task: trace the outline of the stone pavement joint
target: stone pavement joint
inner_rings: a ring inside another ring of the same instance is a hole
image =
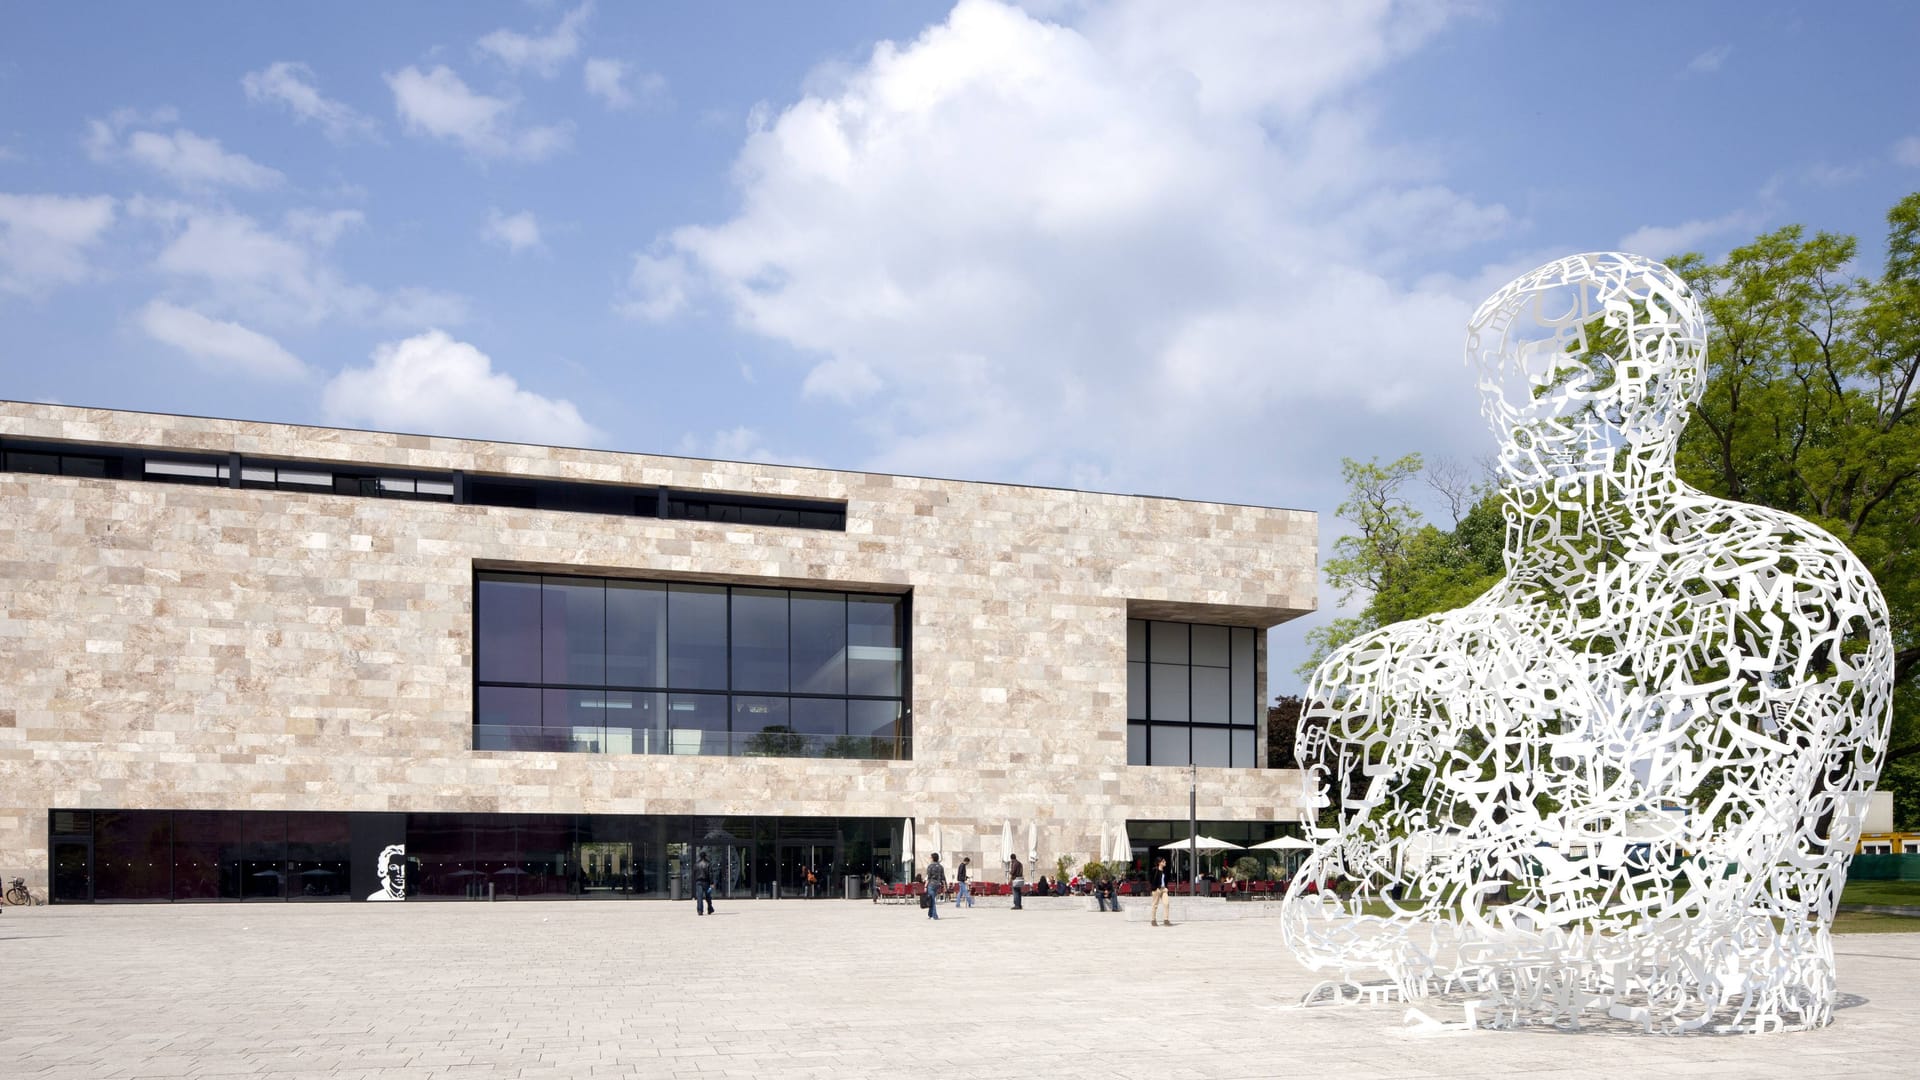
[[[1842,1004],[1830,1029],[1782,1035],[1672,1038],[1537,1030],[1421,1035],[1402,1024],[1405,1005],[1300,1010],[1299,997],[1320,978],[1294,963],[1271,919],[1184,922],[1166,930],[1085,911],[944,910],[936,923],[910,908],[841,901],[743,902],[696,921],[686,903],[308,904],[13,908],[0,923],[0,964],[10,992],[0,997],[0,1078],[42,1080],[172,1077],[292,1080],[490,1080],[494,1078],[860,1078],[903,1074],[1100,1076],[1165,1080],[1298,1076],[1484,1079],[1489,1076],[1912,1077],[1912,1017],[1920,1013],[1920,934],[1838,938]]]

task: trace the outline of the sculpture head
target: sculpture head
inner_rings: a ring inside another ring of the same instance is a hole
[[[1703,312],[1686,283],[1661,263],[1622,253],[1592,253],[1555,260],[1514,280],[1485,301],[1470,321],[1466,345],[1467,361],[1476,368],[1483,414],[1501,441],[1500,468],[1513,484],[1533,486],[1616,471],[1625,457],[1667,465],[1690,409],[1704,388],[1706,328]]]

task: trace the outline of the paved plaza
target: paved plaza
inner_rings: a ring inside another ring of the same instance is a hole
[[[1545,1031],[1421,1034],[1402,1023],[1402,1007],[1301,1010],[1292,1006],[1316,980],[1288,957],[1273,920],[1184,921],[1170,929],[1080,910],[949,909],[933,924],[916,909],[837,900],[724,903],[717,916],[697,918],[687,902],[19,907],[0,915],[0,1077],[86,1080],[153,1076],[319,1078],[664,1077],[1133,1077],[1163,1080],[1222,1077],[1914,1077],[1920,1049],[1920,934],[1840,937],[1843,1007],[1833,1028],[1787,1035],[1673,1038]]]

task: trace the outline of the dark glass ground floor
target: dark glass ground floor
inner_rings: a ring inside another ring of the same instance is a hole
[[[716,898],[845,896],[846,879],[878,871],[890,881],[900,873],[901,819],[442,813],[397,813],[56,809],[49,812],[53,902],[448,900],[471,899],[677,899],[690,896],[694,862],[705,853],[714,872]]]
[[[900,818],[726,816],[53,809],[49,811],[52,900],[57,903],[204,901],[287,901],[537,899],[678,899],[690,897],[694,864],[703,853],[713,868],[716,898],[838,898],[875,876],[891,883],[908,874],[902,858],[910,846]],[[1300,832],[1295,825],[1202,820],[1199,831],[1244,849],[1202,857],[1203,868],[1218,869],[1250,855],[1267,864],[1289,853],[1245,849],[1280,835]],[[1165,843],[1190,835],[1186,821],[1127,820],[1133,857],[1120,875],[1141,877]],[[1030,880],[1055,873],[1055,856],[1024,868]],[[1176,875],[1186,876],[1180,852],[1169,857]],[[999,858],[978,852],[996,870]]]

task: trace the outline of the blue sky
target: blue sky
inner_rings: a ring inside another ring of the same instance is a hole
[[[109,407],[454,434],[1314,508],[1333,537],[1341,458],[1423,452],[1468,463],[1488,447],[1458,348],[1466,316],[1497,285],[1552,256],[1591,249],[1719,253],[1789,222],[1862,236],[1862,269],[1876,269],[1886,208],[1920,185],[1920,8],[1910,4],[1622,3],[1601,9],[1521,3],[966,3],[191,5],[8,4],[0,24],[0,397]],[[1291,689],[1304,619],[1274,632],[1275,689]]]

